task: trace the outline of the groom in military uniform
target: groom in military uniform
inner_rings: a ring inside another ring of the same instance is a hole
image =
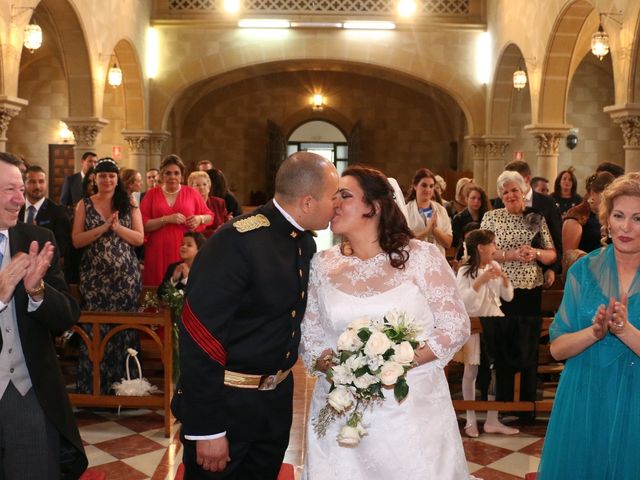
[[[301,320],[305,312],[310,260],[316,249],[310,230],[325,229],[333,216],[333,196],[338,188],[338,175],[333,165],[320,156],[306,152],[298,152],[285,160],[277,172],[275,198],[250,214],[241,216],[221,227],[199,252],[190,271],[180,331],[180,383],[173,401],[174,414],[182,423],[183,459],[186,469],[186,480],[201,479],[276,480],[288,443],[292,417],[293,378],[290,371],[297,359]]]

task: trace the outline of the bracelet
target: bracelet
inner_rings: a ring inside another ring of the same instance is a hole
[[[538,250],[536,252],[536,258],[540,258],[541,254],[541,252],[542,251]]]
[[[503,262],[506,261],[506,250],[503,250],[502,253],[502,258]]]
[[[161,222],[162,223],[166,223],[165,216],[163,216],[160,218]]]
[[[35,289],[31,290],[25,288],[26,293],[32,298],[37,297],[43,294],[45,289],[45,284],[43,279],[41,279],[39,284]]]

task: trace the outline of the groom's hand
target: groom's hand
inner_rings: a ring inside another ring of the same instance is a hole
[[[196,441],[196,460],[203,470],[214,472],[222,472],[226,467],[227,463],[231,460],[229,456],[228,443],[226,436],[211,440],[200,440]]]

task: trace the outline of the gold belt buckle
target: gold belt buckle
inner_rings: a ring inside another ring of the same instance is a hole
[[[275,390],[278,384],[278,374],[274,374],[272,375],[266,375],[261,378],[260,383],[257,390],[264,391],[270,391]]]

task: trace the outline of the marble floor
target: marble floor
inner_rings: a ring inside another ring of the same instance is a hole
[[[179,438],[179,424],[174,425],[171,438],[164,438],[162,411],[138,410],[122,410],[120,414],[83,409],[75,412],[90,464],[90,469],[104,472],[109,480],[173,480],[183,455]],[[488,480],[507,480],[524,478],[525,473],[536,471],[538,465],[547,424],[546,418],[539,418],[534,425],[519,426],[515,421],[511,424],[521,429],[520,435],[508,437],[499,435],[482,434],[477,440],[462,436],[470,471],[476,476]],[[304,455],[306,411],[313,387],[314,379],[307,377],[302,367],[298,364],[294,370],[296,378],[296,387],[294,399],[294,416],[290,444],[284,460],[296,466],[296,478],[300,477]]]

